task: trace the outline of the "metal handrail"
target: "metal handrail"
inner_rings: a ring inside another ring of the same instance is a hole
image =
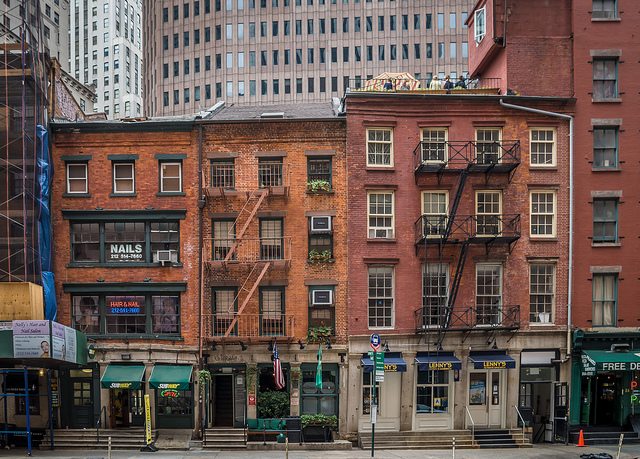
[[[517,406],[518,405],[513,405],[519,417],[522,424],[522,440],[524,443],[525,439],[525,423],[524,419],[519,410]]]
[[[475,423],[472,417],[468,408],[469,407],[465,405],[465,409],[468,416],[472,424],[472,445],[475,444]]]
[[[105,418],[105,424],[106,422],[106,406],[102,406],[101,410],[98,416],[98,418],[96,422],[96,428],[97,442],[99,445],[100,441],[99,429],[102,423],[102,415],[104,412]]]

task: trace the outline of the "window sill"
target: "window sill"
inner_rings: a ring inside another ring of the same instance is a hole
[[[365,170],[368,171],[374,171],[391,172],[395,172],[395,167],[393,166],[386,167],[382,166],[366,166]]]
[[[549,322],[550,323],[535,322],[531,322],[528,324],[532,327],[545,327],[554,326],[557,324],[553,323]]]
[[[156,196],[160,197],[165,196],[186,196],[186,193],[184,192],[160,192],[156,193]]]
[[[110,193],[110,197],[137,197],[137,193]]]
[[[592,242],[591,246],[594,247],[620,247],[622,244],[619,242]]]
[[[591,22],[621,22],[621,18],[615,17],[617,18],[593,18],[592,17]]]
[[[623,99],[619,98],[612,98],[600,99],[596,99],[592,98],[592,103],[621,103]]]
[[[335,190],[333,189],[329,190],[325,190],[313,191],[307,189],[306,192],[307,195],[333,195],[335,194]]]
[[[67,263],[66,268],[76,268],[99,267],[117,268],[128,267],[138,267],[155,268],[164,267],[159,263],[133,262],[113,262],[109,263],[91,262],[74,262],[70,263]],[[166,267],[181,267],[184,265],[181,263],[168,263],[163,266]]]
[[[530,171],[558,171],[558,167],[556,166],[540,166],[530,165],[529,168]]]
[[[324,264],[328,263],[332,264],[335,263],[336,259],[334,258],[330,258],[326,259],[307,259],[307,263],[310,264]]]
[[[619,172],[623,170],[619,167],[592,167],[592,172]]]
[[[558,238],[556,237],[549,237],[549,238],[538,236],[530,236],[529,239],[532,242],[558,242]]]
[[[366,240],[367,242],[376,243],[395,243],[397,242],[396,238],[367,238]]]
[[[179,341],[184,341],[184,338],[180,335],[156,335],[152,334],[130,335],[125,334],[121,335],[113,335],[91,334],[87,334],[87,336],[95,340],[112,340],[135,339],[152,339],[156,340]]]
[[[62,197],[67,198],[86,198],[91,197],[91,194],[89,193],[64,193],[63,192]]]

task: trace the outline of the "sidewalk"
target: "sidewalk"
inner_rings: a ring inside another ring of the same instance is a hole
[[[537,444],[533,448],[521,449],[479,449],[455,450],[455,459],[534,459],[579,458],[581,454],[607,452],[615,459],[617,455],[617,445],[606,445],[580,448],[573,446]],[[256,459],[285,459],[286,453],[282,451],[160,451],[154,453],[134,451],[119,451],[111,451],[112,459],[231,459],[249,458]],[[386,459],[454,459],[453,450],[384,450],[375,452],[375,458]],[[363,459],[371,457],[371,450],[355,450],[348,451],[289,451],[288,459],[326,459],[328,455],[333,459]],[[43,450],[33,449],[31,457],[44,458],[91,459],[108,459],[108,452],[104,450],[88,450],[84,452],[76,450]],[[620,459],[640,459],[640,444],[635,445],[623,445]],[[0,450],[0,458],[27,458],[26,448],[9,450]]]

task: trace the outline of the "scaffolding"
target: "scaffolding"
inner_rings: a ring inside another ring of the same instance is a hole
[[[0,282],[30,282],[42,285],[42,271],[50,271],[48,255],[41,259],[42,247],[49,244],[40,237],[48,235],[46,225],[40,228],[42,213],[48,211],[46,199],[42,198],[43,189],[48,187],[43,181],[43,170],[47,170],[48,138],[46,134],[48,89],[48,60],[42,32],[40,0],[22,0],[3,3],[1,8],[0,29],[0,76],[2,80],[0,91]]]

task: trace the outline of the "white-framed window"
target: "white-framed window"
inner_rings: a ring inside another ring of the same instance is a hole
[[[548,167],[556,166],[556,128],[546,128],[532,127],[530,130],[530,165],[533,166],[550,166]]]
[[[375,238],[390,239],[394,237],[394,192],[390,191],[372,191],[367,194],[368,208],[368,238]]]
[[[502,322],[502,275],[503,270],[501,264],[487,263],[481,263],[476,265],[476,318],[475,323],[478,325],[500,325]]]
[[[423,163],[442,163],[448,160],[447,144],[448,136],[448,132],[447,128],[427,128],[421,130],[422,144],[422,157],[421,159]]]
[[[502,224],[502,192],[494,190],[480,190],[476,192],[476,234],[479,236],[495,236],[501,234]]]
[[[449,263],[429,263],[423,265],[422,325],[423,327],[436,326],[441,326],[448,300],[449,272]]]
[[[427,413],[447,413],[451,411],[447,409],[451,404],[449,403],[450,381],[450,370],[430,370],[426,371],[417,371],[417,384],[416,414]]]
[[[160,165],[160,183],[161,187],[160,192],[182,192],[182,162],[162,162]]]
[[[556,237],[556,191],[530,191],[530,237]]]
[[[422,191],[422,198],[423,232],[423,237],[439,237],[444,235],[447,222],[449,197],[447,191]]]
[[[394,266],[372,265],[368,267],[368,320],[369,328],[388,328],[393,327],[394,317],[394,299],[395,295],[394,278]]]
[[[367,128],[367,166],[372,166],[393,167],[393,128],[380,128]]]
[[[480,43],[486,34],[486,12],[485,7],[479,9],[474,12],[474,37],[476,42]]]
[[[529,319],[530,323],[553,323],[554,318],[553,314],[555,302],[555,264],[551,263],[530,263],[530,278],[529,291],[530,295],[529,310]]]
[[[502,128],[476,128],[476,160],[478,164],[494,164],[502,162],[502,150],[501,146],[502,138]]]
[[[67,175],[67,193],[72,194],[84,194],[88,193],[88,166],[84,163],[69,163],[66,165]]]
[[[618,275],[614,273],[604,273],[602,274],[594,274],[592,281],[592,303],[593,307],[592,318],[592,323],[594,327],[601,326],[608,326],[615,327],[617,319],[617,285]]]
[[[135,170],[134,163],[113,163],[113,193],[131,193],[135,192]]]

